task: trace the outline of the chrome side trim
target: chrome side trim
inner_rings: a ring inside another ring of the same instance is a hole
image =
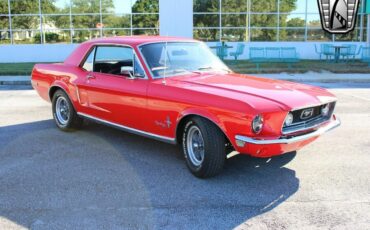
[[[136,129],[125,126],[115,123],[104,120],[90,115],[84,113],[78,112],[77,114],[85,118],[90,119],[99,123],[102,123],[112,127],[117,128],[130,133],[146,137],[150,138],[164,142],[172,144],[176,144],[176,139],[163,136],[151,133]]]
[[[337,127],[341,124],[340,120],[337,118],[337,119],[332,121],[327,125],[313,132],[306,134],[290,138],[285,138],[270,140],[262,140],[254,139],[249,137],[238,135],[234,136],[237,141],[241,141],[247,143],[260,145],[277,144],[289,144],[297,142],[306,140],[323,134]]]

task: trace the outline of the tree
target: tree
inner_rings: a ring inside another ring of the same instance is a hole
[[[136,28],[154,28],[154,30],[140,30],[134,31],[136,35],[137,34],[159,34],[158,28],[159,26],[159,18],[158,14],[159,10],[159,0],[137,0],[132,7],[132,13],[149,13],[147,14],[133,14],[132,17],[132,26]]]

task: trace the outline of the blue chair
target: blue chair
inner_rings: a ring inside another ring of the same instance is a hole
[[[368,64],[370,68],[370,47],[363,47],[362,50],[361,61],[364,62],[368,63]]]
[[[324,44],[322,45],[323,51],[323,55],[327,56],[326,57],[326,60],[330,61],[332,57],[334,60],[335,54],[335,49],[333,45],[328,44]]]
[[[245,45],[241,43],[239,43],[238,42],[237,47],[235,52],[230,52],[230,56],[234,56],[235,60],[239,59],[238,58],[238,56],[242,55],[244,52]]]
[[[346,57],[348,62],[350,58],[351,59],[353,60],[351,61],[355,61],[357,55],[360,55],[362,48],[362,44],[359,48],[357,52],[357,45],[347,45],[346,48],[341,50],[341,54],[340,54],[343,58],[344,60]]]
[[[322,60],[322,55],[324,54],[323,51],[324,49],[323,48],[324,44],[322,44],[320,45],[320,49],[319,51],[316,43],[315,46],[315,51],[318,55],[319,53],[320,60]]]

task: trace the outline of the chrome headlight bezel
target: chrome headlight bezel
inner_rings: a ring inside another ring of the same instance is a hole
[[[322,106],[321,111],[321,115],[325,117],[327,117],[329,115],[330,111],[330,104],[328,103],[329,104],[324,104],[326,105]]]
[[[292,113],[290,112],[289,112],[286,117],[284,121],[283,127],[287,127],[292,125],[293,123],[294,117]]]
[[[258,134],[262,131],[264,122],[263,116],[260,114],[256,116],[255,116],[253,120],[252,121],[252,127],[251,125],[253,133]]]

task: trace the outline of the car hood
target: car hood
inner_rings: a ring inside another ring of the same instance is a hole
[[[184,76],[171,77],[171,81],[176,82],[177,85],[183,83],[185,87],[204,92],[212,93],[226,97],[233,97],[237,96],[238,99],[243,100],[245,99],[247,103],[251,103],[248,99],[252,97],[256,97],[265,101],[269,101],[276,104],[281,108],[285,110],[289,110],[317,105],[326,103],[337,100],[335,96],[324,89],[318,87],[285,81],[249,76],[240,74],[201,73]],[[261,106],[261,100],[259,100],[258,106]],[[251,106],[256,108],[256,104]]]

